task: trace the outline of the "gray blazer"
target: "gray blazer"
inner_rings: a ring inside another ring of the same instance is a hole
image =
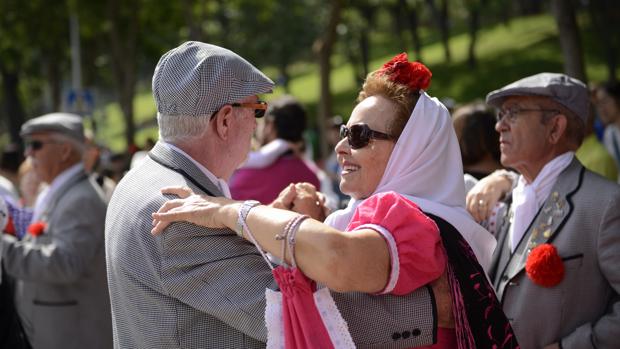
[[[41,348],[112,348],[112,333],[109,297],[106,278],[104,248],[104,223],[106,207],[100,191],[83,171],[69,179],[55,194],[41,219],[48,224],[45,232],[37,238],[27,234],[21,242],[6,234],[3,238],[3,262],[8,274],[16,279],[16,304],[27,335],[34,349]]]
[[[511,322],[522,349],[537,349],[554,342],[561,341],[563,348],[620,348],[620,304],[618,295],[620,291],[620,186],[605,179],[585,169],[576,158],[572,163],[561,173],[550,194],[512,255],[509,249],[507,235],[511,217],[509,210],[500,215],[498,222],[498,246],[494,255],[490,274],[505,313]],[[525,265],[529,251],[542,243],[550,243],[556,247],[565,267],[565,276],[559,285],[548,288],[535,285],[525,273]]]
[[[190,160],[158,142],[148,158],[124,177],[117,187],[110,203],[106,221],[106,255],[111,298],[115,348],[264,348],[267,336],[264,321],[266,287],[275,290],[277,286],[267,265],[253,245],[238,237],[229,229],[210,229],[183,222],[172,224],[165,233],[155,237],[150,234],[152,215],[167,199],[159,192],[163,186],[184,185],[199,193],[209,192],[214,195],[222,194]],[[436,332],[432,294],[426,287],[406,297],[384,296],[371,296],[363,294],[333,294],[359,348],[408,348],[432,343]]]

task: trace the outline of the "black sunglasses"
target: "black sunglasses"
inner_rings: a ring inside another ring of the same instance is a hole
[[[394,137],[385,133],[373,130],[366,124],[361,123],[359,124],[355,124],[348,127],[341,125],[340,130],[340,135],[341,139],[346,137],[351,148],[354,149],[359,149],[364,147],[368,145],[371,139],[394,140]]]
[[[250,108],[254,109],[255,117],[256,118],[260,118],[264,116],[267,109],[267,102],[262,101],[258,101],[255,103],[231,103],[230,105],[233,107]]]
[[[47,141],[33,140],[29,140],[25,142],[25,147],[34,151],[38,151],[38,150],[42,149],[45,144],[51,144],[58,143],[60,142],[52,141]]]

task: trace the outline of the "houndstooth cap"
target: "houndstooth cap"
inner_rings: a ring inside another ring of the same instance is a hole
[[[160,59],[155,69],[152,82],[153,93],[158,112],[163,115],[186,116],[201,116],[210,115],[220,109],[223,105],[236,102],[246,97],[271,92],[275,83],[254,66],[232,51],[214,45],[193,41],[188,41],[164,54]]]

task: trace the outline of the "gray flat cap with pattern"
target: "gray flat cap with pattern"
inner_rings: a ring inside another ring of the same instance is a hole
[[[500,89],[490,92],[487,96],[486,100],[488,104],[499,108],[506,98],[512,96],[540,96],[547,97],[561,104],[585,121],[589,113],[589,95],[588,90],[585,84],[579,80],[563,74],[555,73],[540,73],[522,79],[512,83]]]
[[[77,140],[83,142],[85,138],[84,134],[83,121],[79,115],[67,113],[50,113],[31,119],[22,125],[20,134],[22,137],[32,135],[30,134],[45,132],[51,132],[65,135]]]
[[[211,115],[226,104],[237,102],[246,97],[271,92],[275,83],[254,66],[232,51],[213,45],[200,42],[189,41],[166,53],[161,57],[155,69],[152,82],[153,93],[158,112],[163,115],[182,116],[200,116]]]

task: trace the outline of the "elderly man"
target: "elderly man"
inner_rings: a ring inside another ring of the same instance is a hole
[[[613,183],[585,169],[573,154],[583,140],[585,123],[589,110],[587,88],[582,82],[562,74],[543,73],[522,79],[487,95],[487,103],[499,108],[496,129],[500,134],[501,163],[518,171],[520,175],[516,180],[504,172],[496,173],[483,180],[468,196],[468,207],[475,217],[482,218],[489,212],[489,205],[504,192],[512,191],[507,200],[508,205],[497,213],[498,243],[490,273],[507,317],[513,320],[513,327],[522,348],[617,348],[620,335],[620,214],[620,187]],[[513,180],[517,185],[512,189]]]
[[[188,186],[196,193],[230,197],[227,181],[248,154],[252,134],[256,126],[255,117],[263,116],[266,105],[260,102],[257,95],[270,92],[274,83],[243,58],[226,49],[198,42],[187,42],[163,55],[154,71],[153,92],[157,106],[160,139],[146,159],[124,177],[113,195],[106,220],[106,252],[116,347],[123,348],[264,348],[267,337],[265,323],[265,289],[277,287],[269,268],[253,245],[244,241],[231,230],[202,228],[188,223],[176,223],[168,227],[165,234],[151,236],[152,214],[168,199],[159,192],[163,186]],[[438,319],[440,326],[445,319],[445,293],[437,292],[440,315],[435,319],[430,288],[423,288],[410,295],[402,297],[344,294],[334,297],[347,322],[353,338],[360,348],[408,348],[432,343]]]
[[[21,135],[25,138],[26,154],[31,160],[36,175],[49,186],[39,195],[34,210],[34,217],[25,237],[19,241],[12,236],[3,235],[2,257],[6,272],[16,280],[15,302],[27,336],[33,348],[109,348],[112,344],[112,336],[109,297],[107,290],[104,250],[104,223],[106,207],[100,190],[89,180],[81,162],[84,138],[82,119],[76,115],[61,113],[53,113],[31,119],[22,126]]]

